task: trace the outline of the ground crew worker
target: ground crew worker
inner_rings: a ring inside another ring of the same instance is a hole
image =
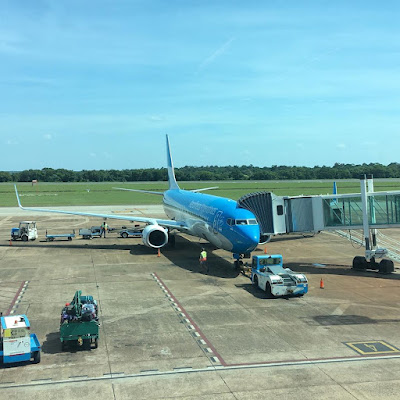
[[[101,226],[101,233],[100,238],[102,235],[103,234],[104,234],[104,238],[106,238],[106,232],[108,229],[108,223],[107,225],[106,221],[104,221]]]
[[[205,248],[202,248],[199,259],[200,265],[200,269],[202,273],[204,273],[202,272],[208,273],[209,271],[207,260],[207,253],[205,250]]]

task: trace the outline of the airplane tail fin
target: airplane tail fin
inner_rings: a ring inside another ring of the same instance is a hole
[[[170,150],[169,140],[168,135],[166,135],[167,155],[168,176],[169,187],[170,191],[172,189],[180,189],[176,181],[175,173]]]

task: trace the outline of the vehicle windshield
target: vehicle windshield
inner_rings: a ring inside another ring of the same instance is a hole
[[[259,265],[267,266],[272,265],[279,265],[281,263],[281,259],[279,258],[274,258],[268,257],[270,258],[260,258],[259,261]]]

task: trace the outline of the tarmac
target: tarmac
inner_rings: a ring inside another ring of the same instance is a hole
[[[252,286],[248,276],[234,269],[230,253],[214,248],[200,239],[178,234],[175,248],[163,248],[159,257],[156,250],[145,247],[140,239],[118,237],[117,231],[109,233],[106,238],[45,241],[45,233],[67,233],[100,224],[102,220],[68,215],[25,212],[16,208],[0,208],[0,312],[27,315],[42,345],[41,363],[0,367],[0,398],[15,399],[32,396],[38,399],[174,399],[287,399],[300,397],[310,399],[398,399],[400,395],[400,281],[399,264],[393,274],[381,275],[374,271],[355,271],[351,269],[352,258],[364,252],[337,235],[323,232],[312,237],[297,235],[279,236],[253,253],[283,254],[285,267],[307,274],[310,292],[301,298],[266,299],[264,292]],[[65,303],[71,301],[76,290],[92,295],[99,303],[100,332],[99,347],[89,351],[74,346],[62,352],[59,336],[60,312]],[[22,220],[37,220],[40,239],[33,242],[9,242],[11,228]],[[159,217],[164,216],[161,206],[86,207],[85,211],[126,213]],[[208,275],[200,274],[198,258],[202,245],[207,248],[210,270]],[[396,229],[384,233],[399,241],[400,236]],[[121,227],[121,222],[109,219],[110,227]],[[325,289],[319,288],[322,278]]]

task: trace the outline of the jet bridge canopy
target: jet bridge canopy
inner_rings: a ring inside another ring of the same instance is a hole
[[[239,207],[250,210],[255,215],[260,227],[260,235],[269,235],[273,234],[286,233],[286,229],[284,205],[284,201],[282,197],[277,196],[270,192],[253,192],[255,193],[250,193],[243,196],[237,202]]]

